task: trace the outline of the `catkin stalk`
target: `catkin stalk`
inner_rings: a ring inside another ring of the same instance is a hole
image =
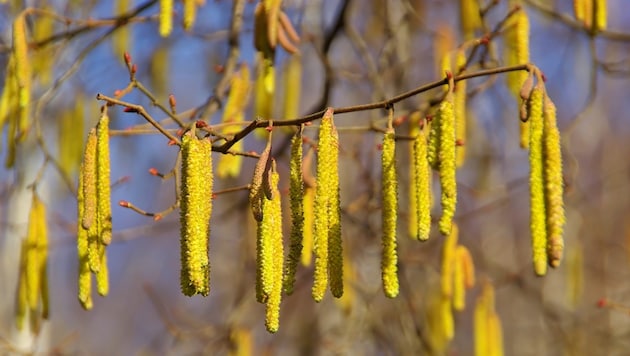
[[[529,152],[530,170],[530,222],[532,245],[532,252],[534,268],[535,273],[540,276],[545,275],[547,268],[547,235],[546,218],[545,199],[543,149],[543,90],[539,85],[532,90],[529,102],[530,144]]]
[[[547,237],[547,252],[549,263],[552,267],[558,267],[561,261],[564,247],[563,234],[563,228],[565,221],[565,216],[563,198],[563,185],[562,162],[560,135],[556,121],[556,110],[555,106],[549,97],[545,97],[544,104],[544,122],[543,126],[544,138],[544,162],[546,209]]]
[[[181,176],[182,181],[181,188],[180,214],[181,234],[181,289],[184,295],[191,296],[195,294],[208,295],[210,289],[209,284],[209,272],[210,268],[208,256],[208,246],[210,227],[210,220],[212,209],[212,192],[213,180],[211,151],[212,147],[209,139],[197,139],[193,132],[189,132],[183,136],[181,150],[182,157]]]
[[[382,260],[381,265],[383,286],[385,294],[388,298],[393,298],[397,296],[399,292],[399,284],[397,272],[397,248],[396,235],[398,208],[397,196],[398,182],[396,173],[395,156],[395,134],[392,128],[384,135],[382,147],[382,225],[383,232],[382,239]]]

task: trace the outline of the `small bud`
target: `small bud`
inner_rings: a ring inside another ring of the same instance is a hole
[[[124,55],[124,59],[125,63],[127,66],[131,66],[131,62],[132,60],[131,55],[127,52],[125,52]]]
[[[159,221],[164,217],[160,214],[155,214],[153,218],[153,220],[157,222],[158,221]]]
[[[195,124],[196,128],[203,128],[208,126],[206,122],[202,120],[197,120]]]
[[[156,176],[160,175],[159,174],[158,170],[155,168],[150,168],[149,171],[150,174]]]
[[[175,112],[176,104],[176,99],[174,95],[172,94],[170,94],[169,97],[169,104],[171,108],[172,111]]]
[[[115,90],[114,93],[114,97],[119,98],[121,95],[122,97],[122,91],[120,90]]]
[[[124,200],[120,200],[119,202],[119,206],[123,207],[128,208],[130,207],[130,203],[129,202]]]
[[[136,74],[137,72],[137,64],[133,64],[131,67],[131,74]]]
[[[598,308],[602,308],[607,307],[608,303],[607,299],[606,298],[602,298],[597,301],[597,306]]]
[[[129,107],[125,107],[123,110],[124,112],[129,113],[137,113],[138,111],[137,109]]]
[[[217,64],[215,66],[214,64],[214,69],[215,73],[219,74],[223,73],[225,69],[223,65]]]

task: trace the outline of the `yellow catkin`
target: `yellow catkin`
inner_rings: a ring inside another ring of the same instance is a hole
[[[70,175],[77,171],[81,161],[83,146],[84,125],[83,108],[84,103],[83,99],[80,95],[75,102],[75,107],[66,111],[62,116],[58,128],[58,138],[59,164],[65,174]]]
[[[316,188],[308,185],[304,188],[303,206],[304,216],[304,222],[302,244],[301,263],[305,266],[310,266],[312,260],[313,248],[313,236],[314,214],[314,200]]]
[[[503,355],[502,334],[500,321],[495,311],[495,305],[494,288],[490,282],[485,282],[481,293],[477,299],[475,307],[474,318],[475,348],[475,355],[479,356],[494,355],[499,356]]]
[[[285,89],[284,102],[284,108],[283,119],[293,119],[299,116],[301,92],[302,71],[301,56],[298,54],[291,56],[287,61],[284,77],[284,85]]]
[[[507,65],[516,65],[529,63],[530,52],[529,49],[529,20],[527,14],[523,8],[519,9],[508,22],[504,37],[504,60]],[[521,87],[527,76],[526,71],[514,71],[506,74],[507,85],[514,97],[518,99]]]
[[[168,96],[168,90],[170,90],[169,80],[170,66],[170,56],[171,54],[170,47],[166,45],[161,45],[156,47],[150,57],[149,67],[150,75],[148,79],[155,97],[160,98],[164,98]]]
[[[450,61],[450,56],[447,54],[452,51],[455,46],[456,40],[456,35],[452,27],[443,23],[437,25],[436,35],[434,39],[434,59],[437,76],[443,78],[445,70],[451,70],[451,65],[444,62],[446,60]]]
[[[440,125],[439,156],[440,157],[439,170],[441,190],[441,195],[442,215],[439,221],[439,229],[442,234],[447,235],[450,233],[453,218],[455,214],[457,199],[456,170],[455,135],[455,119],[452,98],[450,94],[440,105],[438,116],[438,125]]]
[[[409,202],[408,211],[409,216],[408,219],[408,234],[411,239],[418,239],[418,221],[417,217],[418,201],[417,189],[416,185],[417,181],[415,177],[417,166],[416,166],[419,161],[416,153],[415,140],[413,144],[409,146],[409,153],[410,161],[409,166],[414,168],[408,170],[409,176],[409,193],[408,204]],[[420,112],[416,111],[409,115],[409,126],[408,135],[412,137],[417,136],[420,130],[420,126],[421,116]]]
[[[109,138],[109,119],[106,107],[104,107],[102,115],[97,126],[97,167],[96,171],[97,179],[97,215],[98,233],[101,241],[104,245],[108,245],[111,241],[112,235],[111,196],[110,161]]]
[[[266,316],[265,324],[268,331],[274,333],[278,331],[279,327],[279,318],[283,278],[283,253],[282,217],[280,193],[277,188],[279,180],[279,176],[274,167],[271,173],[271,184],[273,192],[271,200],[265,199],[264,206],[265,211],[262,224],[267,222],[270,224],[271,234],[269,242],[271,249],[271,280],[272,285],[267,295]]]
[[[458,226],[454,223],[450,233],[444,240],[442,251],[441,286],[442,294],[450,299],[453,294],[453,271],[456,260],[456,249],[458,242]]]
[[[231,330],[230,335],[230,347],[229,356],[249,356],[253,355],[252,350],[252,335],[250,330],[240,327],[236,327]]]
[[[85,202],[84,199],[83,180],[84,170],[82,166],[79,172],[78,186],[77,191],[77,208],[78,212],[77,227],[77,235],[78,267],[78,298],[83,308],[89,311],[92,307],[91,293],[92,283],[92,275],[90,269],[88,255],[88,230],[83,227],[81,223],[83,219]]]
[[[460,18],[461,28],[465,39],[468,40],[474,38],[477,31],[482,30],[482,20],[480,15],[479,2],[478,0],[460,0]]]
[[[107,263],[107,259],[106,250],[102,248],[100,259],[101,257],[101,265],[98,273],[96,273],[96,277],[97,291],[99,295],[104,296],[108,295],[109,289],[109,276]]]
[[[251,210],[256,221],[260,222],[263,218],[262,205],[262,200],[264,195],[263,188],[264,177],[268,172],[270,160],[271,146],[271,136],[269,136],[266,146],[262,153],[260,155],[255,167],[249,191],[249,201]]]
[[[438,354],[444,354],[451,338],[448,334],[452,334],[450,325],[453,319],[450,299],[444,297],[439,287],[432,284],[429,288],[427,295],[426,320],[427,337],[426,340],[430,346],[432,351]]]
[[[563,236],[563,228],[566,220],[564,211],[562,161],[560,135],[557,125],[556,118],[556,108],[552,101],[547,97],[545,97],[543,118],[544,164],[546,208],[547,238],[547,251],[549,263],[552,267],[558,267],[562,258],[564,245]]]
[[[280,8],[282,0],[262,0],[264,7],[267,19],[267,34],[268,40],[273,48],[276,44],[277,43],[279,27],[278,16],[280,12]]]
[[[454,91],[454,103],[456,140],[456,163],[457,167],[462,166],[465,160],[466,154],[466,150],[467,122],[466,107],[467,96],[466,92],[467,88],[467,82],[463,80],[458,82],[457,82]],[[466,63],[466,55],[463,50],[459,50],[456,54],[455,61],[454,73],[458,74],[460,70]]]
[[[290,169],[290,197],[291,219],[290,248],[286,263],[286,268],[284,284],[284,290],[288,295],[292,294],[296,271],[299,260],[302,253],[302,242],[304,234],[304,209],[303,204],[304,188],[304,184],[302,172],[302,130],[300,127],[291,140]]]
[[[213,177],[212,168],[211,143],[208,138],[198,139],[193,132],[188,132],[183,136],[181,150],[182,157],[181,176],[182,183],[181,188],[180,214],[181,236],[181,289],[184,295],[191,296],[195,294],[208,295],[210,289],[209,282],[209,275],[210,267],[208,255],[208,250],[210,227],[210,220],[212,209],[212,197]]]
[[[471,288],[474,284],[474,266],[472,263],[472,259],[468,250],[465,246],[458,245],[454,254],[453,277],[453,308],[458,311],[464,311],[466,304],[465,302],[466,294],[465,290]]]
[[[197,0],[183,0],[183,27],[185,31],[190,31],[194,24],[196,18],[197,6]]]
[[[464,284],[467,289],[474,287],[476,280],[474,263],[471,255],[469,251],[466,247],[462,245],[458,245],[456,252],[457,263],[459,263],[462,265],[464,276]]]
[[[16,136],[21,140],[25,138],[29,123],[30,116],[31,86],[31,65],[28,50],[28,46],[26,30],[26,19],[24,14],[20,14],[15,19],[13,25],[13,48],[15,59],[15,70],[18,86],[18,114],[15,119],[17,122],[17,132]]]
[[[236,124],[244,121],[244,111],[247,105],[249,98],[250,86],[250,79],[249,68],[244,63],[238,72],[233,75],[226,105],[223,113],[222,124]],[[226,154],[220,156],[217,166],[216,174],[218,178],[233,177],[237,177],[241,171],[243,155],[236,155]],[[241,130],[240,125],[231,125],[220,131],[225,135],[231,135]],[[241,140],[231,147],[231,150],[238,152],[243,150],[243,141]]]
[[[397,191],[398,187],[398,181],[396,172],[395,151],[395,134],[392,128],[384,135],[382,147],[382,180],[381,184],[382,188],[382,259],[381,264],[383,288],[386,296],[390,298],[396,297],[399,292],[399,286],[397,264],[398,260],[397,253],[396,231],[397,227],[398,203]]]
[[[333,147],[334,142],[333,135],[333,113],[331,109],[328,109],[321,120],[319,131],[317,167],[317,184],[314,201],[314,251],[315,259],[314,282],[312,289],[312,295],[315,301],[319,302],[323,299],[328,282],[329,224],[329,206],[332,199],[330,187],[338,170],[334,165],[335,160],[334,156],[337,148]]]
[[[346,253],[347,249],[344,249],[343,260],[343,265],[344,291],[343,295],[339,298],[335,299],[336,304],[343,310],[346,315],[351,313],[356,302],[356,292],[353,286],[357,284],[357,274],[355,269],[353,266],[350,256]]]
[[[98,215],[97,190],[98,181],[97,176],[97,131],[94,127],[89,133],[86,142],[82,165],[82,190],[84,202],[82,219],[80,223],[87,232],[88,238],[88,261],[91,272],[97,273],[100,268],[100,251],[103,247],[100,240],[98,225]]]
[[[121,26],[112,34],[112,47],[114,55],[118,58],[122,58],[125,52],[130,50],[132,48],[130,43],[132,38],[131,31],[131,27],[129,23],[125,25]],[[120,16],[126,13],[130,8],[130,0],[116,0],[114,4],[114,12],[116,16]]]
[[[576,19],[577,20],[581,22],[585,22],[586,18],[584,3],[592,1],[593,0],[573,0],[573,5],[574,15]]]
[[[488,333],[487,326],[488,314],[489,312],[486,305],[483,294],[477,299],[475,306],[474,315],[474,334],[475,356],[486,356],[488,351]]]
[[[279,199],[279,193],[277,190],[277,181],[273,182],[278,173],[272,172],[270,185],[272,190],[270,199],[261,194],[261,198],[262,219],[258,222],[257,235],[257,280],[257,301],[264,303],[269,303],[269,298],[275,289],[275,276],[276,256],[275,251],[276,247],[275,243],[278,230],[278,224],[281,224],[281,214],[279,213],[280,205],[274,200]],[[268,314],[270,310],[268,306]]]
[[[52,73],[55,57],[51,47],[46,47],[42,48],[39,48],[33,62],[33,72],[37,74],[37,78],[43,86],[49,86],[52,79]],[[53,16],[43,15],[37,17],[34,22],[33,29],[33,40],[39,42],[53,35],[55,22]],[[52,7],[48,5],[44,5],[44,11],[55,11]]]
[[[454,319],[452,309],[451,299],[443,295],[440,300],[439,308],[442,330],[443,335],[446,340],[451,340],[454,336],[455,327],[454,326]]]
[[[332,140],[331,165],[334,170],[331,175],[331,180],[327,189],[329,190],[328,223],[329,227],[328,248],[328,269],[331,293],[334,297],[339,298],[343,295],[343,250],[341,226],[341,215],[340,198],[339,175],[338,171],[339,163],[339,137],[335,126],[333,124],[332,133]]]
[[[272,59],[265,58],[261,55],[257,55],[257,68],[256,79],[254,85],[254,112],[255,116],[263,118],[271,118],[273,114],[274,95],[275,89],[275,71]],[[255,131],[255,135],[260,138],[264,137],[265,132],[261,130]]]
[[[163,37],[168,37],[172,30],[173,5],[173,0],[160,0],[159,5],[159,34]]]
[[[545,197],[543,151],[544,148],[543,143],[543,90],[540,86],[536,86],[532,92],[529,101],[529,115],[528,120],[530,124],[530,146],[529,150],[530,172],[530,222],[534,270],[537,275],[541,276],[545,274],[547,269],[547,233],[546,220]]]
[[[492,312],[488,317],[488,353],[485,355],[492,356],[503,356],[503,342],[502,329],[501,322],[496,312]]]
[[[594,29],[600,31],[606,30],[607,26],[607,0],[594,0],[594,17],[593,15],[594,21]]]
[[[427,128],[423,127],[418,133],[414,141],[413,148],[413,171],[412,190],[414,195],[410,199],[416,201],[415,210],[410,213],[414,216],[417,223],[415,227],[415,235],[418,240],[425,241],[429,238],[431,226],[431,169],[427,157]]]
[[[26,287],[28,298],[28,304],[31,311],[33,312],[37,311],[41,300],[42,291],[41,286],[43,277],[46,272],[48,242],[46,222],[46,211],[45,206],[36,194],[34,194],[31,209],[29,215],[29,221],[26,242],[26,246],[27,250],[26,255]]]

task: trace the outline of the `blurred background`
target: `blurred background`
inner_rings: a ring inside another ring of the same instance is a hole
[[[84,312],[77,299],[76,200],[76,169],[66,172],[71,187],[50,163],[41,171],[45,156],[33,132],[18,147],[15,168],[0,168],[0,349],[2,353],[83,354],[223,354],[234,353],[271,354],[474,355],[474,306],[485,282],[495,288],[495,307],[502,324],[505,355],[623,355],[630,346],[630,206],[629,118],[630,28],[629,7],[624,0],[608,0],[608,28],[594,33],[574,18],[572,1],[524,1],[520,3],[530,19],[530,60],[545,73],[547,92],[557,107],[564,163],[566,221],[564,261],[541,278],[533,274],[529,223],[528,152],[519,147],[518,103],[506,86],[503,74],[468,80],[468,111],[467,158],[457,175],[459,199],[455,219],[460,231],[459,242],[470,250],[476,269],[477,285],[468,291],[466,310],[454,313],[455,331],[452,341],[436,341],[433,336],[443,240],[435,224],[440,215],[438,175],[434,176],[433,230],[427,243],[409,238],[409,141],[397,141],[400,210],[398,224],[400,295],[395,299],[385,298],[381,285],[380,133],[370,125],[384,126],[385,110],[375,110],[334,116],[340,132],[340,163],[342,231],[347,260],[346,296],[338,302],[328,293],[320,304],[310,298],[313,266],[299,266],[295,294],[283,297],[279,333],[269,335],[264,326],[264,306],[255,301],[255,227],[244,190],[215,196],[210,239],[211,287],[209,297],[186,297],[179,291],[179,210],[157,221],[117,205],[123,199],[151,213],[165,210],[175,202],[174,183],[149,174],[150,167],[166,173],[175,166],[178,150],[157,132],[146,134],[146,123],[139,115],[124,113],[121,107],[110,107],[113,241],[108,250],[111,293],[105,298],[94,295],[94,309]],[[59,157],[63,140],[82,142],[99,117],[98,92],[110,96],[130,83],[122,54],[126,50],[137,65],[137,77],[165,107],[172,93],[185,120],[201,118],[212,124],[221,123],[222,111],[213,99],[224,100],[234,1],[210,0],[199,6],[195,23],[188,32],[182,28],[182,3],[175,2],[173,33],[164,38],[158,32],[159,1],[0,1],[0,63],[6,68],[12,45],[12,22],[25,7],[41,8],[28,17],[30,54],[51,71],[33,70],[33,114],[50,155]],[[441,78],[439,47],[453,50],[468,42],[467,50],[504,20],[515,3],[481,1],[484,29],[464,36],[459,1],[385,0],[284,0],[284,10],[300,35],[301,90],[299,116],[330,107],[340,107],[379,101]],[[48,209],[50,317],[35,334],[14,327],[21,240],[26,234],[32,192],[27,188],[40,173],[37,190]],[[256,52],[253,46],[255,1],[244,1],[236,61],[255,73]],[[466,72],[505,65],[503,36],[498,34],[472,58]],[[441,88],[408,98],[396,106],[396,117],[404,118],[416,110],[429,115]],[[291,55],[277,49],[273,117],[282,118],[286,93],[283,78]],[[288,192],[288,132],[276,130],[273,155],[279,160],[280,191]],[[249,184],[255,160],[245,158],[240,176],[215,180],[215,191]],[[136,89],[122,99],[142,106],[158,120],[167,117]],[[261,151],[265,142],[253,134],[244,139],[244,151]],[[59,15],[46,33],[36,33],[37,19]],[[64,126],[67,116],[82,115],[82,133]],[[285,247],[290,228],[288,195],[283,195]],[[253,94],[246,107],[245,120],[254,119]],[[317,122],[304,130],[309,139],[317,140]],[[5,129],[0,159],[5,162],[7,151]],[[127,22],[110,19],[137,11]],[[406,135],[409,121],[404,121],[395,131]]]

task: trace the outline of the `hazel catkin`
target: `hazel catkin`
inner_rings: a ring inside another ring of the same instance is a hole
[[[304,209],[303,204],[304,188],[304,184],[302,172],[302,127],[300,127],[291,140],[290,167],[290,196],[291,218],[292,224],[290,236],[290,248],[286,263],[286,270],[284,278],[284,289],[287,294],[292,294],[296,271],[299,260],[302,253],[302,243],[304,227]]]
[[[532,254],[535,273],[540,276],[545,275],[547,268],[547,236],[546,219],[545,196],[544,175],[543,152],[543,134],[544,130],[543,115],[543,90],[540,86],[536,86],[533,90],[529,99],[529,109],[530,139],[529,150],[530,172],[530,224],[532,244]]]
[[[96,188],[97,210],[97,222],[99,238],[104,245],[108,245],[111,241],[112,233],[111,200],[110,160],[109,139],[109,118],[107,114],[107,107],[104,105],[102,115],[97,126],[97,147],[96,168],[97,184]]]
[[[210,228],[209,224],[212,210],[212,194],[213,180],[211,151],[212,147],[209,138],[199,139],[190,131],[182,137],[181,152],[182,157],[181,174],[181,199],[180,203],[181,245],[181,289],[184,295],[191,296],[195,294],[208,295],[209,291],[209,272],[210,268],[208,254],[209,250],[208,245]]]
[[[424,125],[418,132],[413,144],[413,150],[412,154],[413,160],[413,171],[412,183],[414,196],[410,198],[416,202],[414,206],[415,211],[410,212],[415,218],[416,224],[413,228],[416,230],[414,232],[417,239],[424,241],[429,238],[431,225],[431,197],[432,193],[431,188],[431,168],[427,159],[427,142],[426,133],[427,129]]]
[[[398,183],[395,161],[395,135],[393,129],[389,129],[385,134],[383,138],[382,151],[382,183],[382,256],[381,266],[383,287],[386,296],[390,298],[396,297],[399,292],[399,286],[397,264],[398,261],[396,236],[398,208],[398,199],[397,195]]]
[[[450,93],[445,100],[441,103],[438,114],[439,118],[437,125],[440,125],[439,154],[440,159],[439,166],[439,171],[441,190],[441,195],[442,215],[439,221],[439,229],[442,234],[447,235],[450,233],[453,218],[455,214],[457,199],[456,170],[456,158],[455,119],[452,98]]]

